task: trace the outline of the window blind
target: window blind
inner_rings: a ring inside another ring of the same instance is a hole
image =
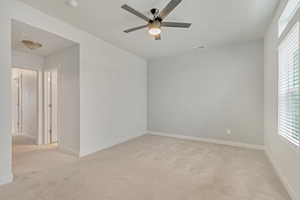
[[[299,23],[296,23],[286,36],[282,41],[279,47],[279,61],[278,98],[278,116],[279,134],[294,144],[299,146],[299,109],[300,111],[299,102],[299,58]]]

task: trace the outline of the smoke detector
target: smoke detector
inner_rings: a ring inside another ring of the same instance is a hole
[[[29,49],[34,50],[42,47],[42,43],[41,45],[40,43],[29,40],[22,40],[22,42],[26,48],[27,47]]]
[[[78,7],[79,4],[77,0],[69,0],[65,2],[66,4],[67,5],[74,8]]]
[[[202,45],[200,46],[196,46],[192,48],[196,49],[204,49],[206,47]]]

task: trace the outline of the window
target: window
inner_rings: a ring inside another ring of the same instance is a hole
[[[278,23],[278,27],[279,37],[283,32],[295,14],[297,10],[300,6],[300,0],[288,0],[288,2],[284,10],[283,11],[282,15],[281,15]]]
[[[299,105],[299,74],[299,23],[296,23],[282,41],[279,47],[279,65],[278,98],[278,122],[279,134],[294,144],[299,146],[299,129],[300,131],[299,122],[300,118],[299,117],[300,106]]]

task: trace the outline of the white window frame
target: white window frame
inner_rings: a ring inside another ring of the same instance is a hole
[[[284,8],[278,21],[278,37],[280,37],[287,28],[287,27],[292,20],[295,15],[300,7],[300,0],[288,0]]]
[[[278,43],[277,48],[278,46],[278,60],[279,61],[279,48],[282,43],[289,34],[290,32],[298,22],[299,25],[299,19],[295,19],[300,7],[300,1],[294,6],[297,6],[293,9],[290,10],[292,10],[291,14],[288,18],[288,21],[285,26],[284,24],[284,29],[280,30],[282,24],[280,24],[283,15],[286,10],[286,8],[291,0],[289,0],[286,5],[285,9],[282,12],[281,16],[278,21],[278,37],[279,35]],[[279,132],[280,131],[279,126],[279,85],[279,79],[280,75],[278,72],[278,78],[277,76],[278,83],[277,87],[278,93],[278,97],[277,95],[278,100],[277,105],[278,110],[277,115],[277,132],[281,139],[285,142],[290,146],[294,148],[297,152],[300,152],[300,145],[296,145],[295,143],[291,141],[288,137],[286,137]],[[278,62],[278,68],[279,70],[279,65],[280,63]],[[299,64],[300,62],[300,55],[299,57]],[[300,40],[300,34],[298,36]],[[299,46],[299,52],[300,50],[300,44]],[[300,29],[299,32],[300,33]],[[300,144],[300,140],[299,143]]]

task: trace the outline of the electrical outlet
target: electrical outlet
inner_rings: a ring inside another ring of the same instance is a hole
[[[226,131],[227,135],[231,135],[231,130],[230,129],[226,129]]]

